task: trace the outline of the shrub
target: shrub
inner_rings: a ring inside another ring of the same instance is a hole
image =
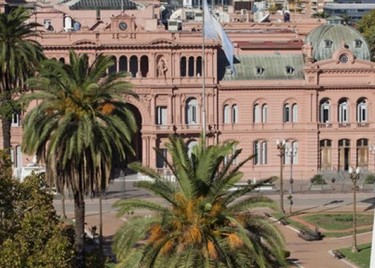
[[[365,179],[365,183],[368,184],[374,184],[375,182],[375,174],[368,174]]]
[[[313,185],[322,185],[327,184],[325,180],[322,175],[318,174],[317,174],[313,176],[310,180]]]

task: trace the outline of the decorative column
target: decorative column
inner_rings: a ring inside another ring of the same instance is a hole
[[[150,152],[149,153],[150,158],[149,161],[149,167],[154,168],[156,168],[156,153],[154,149],[152,148],[157,148],[156,141],[157,138],[155,133],[154,135],[150,137],[150,141],[149,148]]]

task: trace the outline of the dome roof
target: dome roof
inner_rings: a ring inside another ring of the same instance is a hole
[[[338,50],[338,49],[347,48],[354,54],[357,59],[370,60],[370,53],[368,45],[366,41],[362,35],[356,30],[350,26],[335,24],[326,24],[316,28],[308,34],[305,40],[305,44],[310,44],[313,49],[312,56],[314,60],[318,61],[331,58],[334,52]]]

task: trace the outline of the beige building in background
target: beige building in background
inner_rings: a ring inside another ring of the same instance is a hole
[[[365,171],[375,171],[375,132],[375,63],[369,61],[370,57],[368,46],[360,34],[348,26],[325,24],[312,19],[296,20],[286,23],[276,20],[269,23],[231,22],[223,25],[234,46],[236,72],[231,74],[219,40],[204,40],[204,54],[201,22],[183,21],[181,31],[171,25],[168,30],[160,22],[161,5],[157,3],[145,4],[143,8],[122,11],[115,8],[116,1],[95,1],[96,5],[105,2],[115,5],[112,10],[90,10],[89,1],[76,1],[75,10],[68,3],[34,5],[32,20],[40,23],[41,36],[37,40],[43,45],[46,56],[67,62],[70,48],[93,57],[99,53],[112,56],[116,63],[108,72],[125,71],[129,73],[128,80],[139,97],[126,99],[137,118],[139,131],[134,140],[136,156],[129,160],[139,160],[144,164],[166,173],[166,167],[152,148],[162,148],[169,135],[178,134],[185,138],[187,146],[192,147],[197,141],[202,131],[202,112],[203,106],[202,85],[205,84],[207,119],[207,144],[213,144],[229,139],[238,140],[243,151],[240,158],[255,154],[254,159],[242,168],[245,180],[255,180],[280,174],[280,160],[276,140],[286,140],[287,150],[284,165],[284,176],[307,181],[316,173],[334,174],[340,170],[348,170],[349,166],[359,166]],[[30,163],[32,157],[23,156],[19,148],[22,138],[22,115],[14,115],[12,139],[15,168],[21,168]]]

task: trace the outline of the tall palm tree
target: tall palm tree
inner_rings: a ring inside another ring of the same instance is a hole
[[[63,188],[65,184],[72,193],[74,199],[75,227],[75,237],[79,262],[84,254],[84,228],[85,208],[84,195],[92,191],[97,192],[105,188],[108,182],[113,164],[125,163],[126,153],[133,152],[131,144],[131,138],[136,129],[136,124],[133,114],[122,100],[125,95],[137,96],[131,91],[127,82],[119,80],[120,74],[106,76],[107,69],[114,64],[111,58],[103,55],[98,55],[90,66],[87,54],[78,55],[71,50],[70,55],[70,64],[64,64],[54,60],[48,60],[42,63],[38,76],[29,80],[29,86],[37,91],[25,95],[20,99],[27,103],[38,99],[39,105],[26,114],[23,126],[24,130],[22,149],[26,154],[34,154],[47,165],[47,177],[55,180],[56,185]],[[81,268],[82,263],[76,265]]]
[[[36,68],[44,57],[41,45],[31,38],[37,35],[36,28],[39,24],[33,22],[29,23],[27,21],[30,17],[28,11],[21,7],[13,10],[8,14],[4,13],[0,13],[0,74],[1,78],[0,85],[0,117],[2,121],[3,148],[11,148],[11,118],[13,113],[19,112],[19,109],[13,100],[14,94],[24,89],[24,84],[27,78],[34,74]]]
[[[248,185],[240,189],[231,191],[235,183],[239,181],[243,174],[238,170],[251,158],[251,156],[234,166],[241,151],[235,149],[237,142],[228,141],[222,144],[206,147],[202,141],[189,152],[182,138],[172,136],[166,145],[172,162],[165,158],[164,160],[175,177],[175,182],[167,181],[156,171],[134,162],[130,167],[148,176],[154,180],[138,182],[137,186],[145,189],[162,198],[162,202],[132,199],[118,200],[114,206],[119,208],[119,215],[123,215],[138,209],[147,209],[153,212],[152,217],[130,217],[116,235],[113,249],[121,262],[120,267],[280,267],[285,266],[284,241],[278,229],[262,215],[253,212],[249,209],[262,206],[277,207],[273,201],[266,197],[245,195],[261,184]]]

